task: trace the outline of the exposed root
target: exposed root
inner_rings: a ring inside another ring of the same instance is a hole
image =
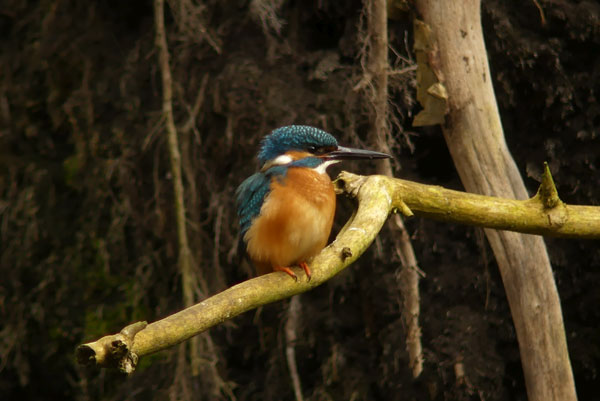
[[[300,311],[301,305],[299,296],[295,296],[291,298],[289,306],[287,318],[285,326],[285,350],[288,367],[292,381],[296,401],[302,401],[303,399],[301,384],[296,361],[295,349],[295,345],[297,338],[298,323],[300,315]]]
[[[379,151],[391,153],[390,144],[389,102],[388,87],[389,63],[388,56],[387,3],[383,0],[377,0],[370,2],[366,2],[364,8],[367,21],[367,30],[362,64],[364,72],[362,80],[355,88],[369,88],[365,91],[372,106],[372,124],[371,137]],[[404,303],[404,309],[402,315],[407,331],[406,341],[412,373],[415,378],[421,374],[423,367],[423,360],[421,340],[421,330],[419,324],[420,304],[419,289],[418,285],[419,279],[416,256],[400,215],[394,215],[393,223],[387,224],[392,233],[396,250],[400,257],[401,263],[401,270],[398,282],[400,287],[399,292],[403,295]],[[392,177],[393,173],[391,162],[387,159],[380,164],[380,173]],[[415,68],[411,65],[408,71]]]

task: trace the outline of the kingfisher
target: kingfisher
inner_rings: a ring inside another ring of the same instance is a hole
[[[336,206],[336,196],[333,184],[325,169],[332,165],[346,159],[376,159],[391,158],[389,154],[339,146],[336,139],[329,133],[311,126],[292,125],[278,128],[263,138],[258,156],[260,170],[245,180],[236,191],[238,215],[241,233],[240,241],[259,275],[275,271],[285,272],[297,281],[297,275],[289,268],[296,265],[302,268],[310,281],[311,272],[307,263],[326,246],[332,227]]]

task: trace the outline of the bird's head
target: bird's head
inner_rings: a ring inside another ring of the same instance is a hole
[[[322,130],[309,126],[293,125],[275,129],[269,135],[264,138],[258,157],[263,170],[279,165],[293,165],[314,168],[320,167],[324,170],[328,166],[341,160],[362,159],[374,159],[391,158],[388,154],[372,151],[339,146],[336,139],[330,134]]]

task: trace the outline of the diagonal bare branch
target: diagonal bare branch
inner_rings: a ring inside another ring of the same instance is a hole
[[[342,172],[338,178],[339,191],[358,198],[358,209],[338,235],[335,241],[323,250],[311,263],[312,279],[295,281],[285,274],[273,273],[242,282],[195,305],[146,326],[123,344],[119,343],[118,351],[113,355],[106,355],[115,339],[115,335],[110,335],[78,347],[77,354],[80,363],[111,367],[122,366],[121,359],[126,359],[129,365],[141,357],[176,345],[214,326],[249,310],[311,290],[333,277],[361,256],[379,233],[389,214],[402,211],[446,222],[465,224],[544,235],[575,238],[600,238],[600,207],[566,205],[560,201],[552,208],[545,207],[546,201],[538,194],[529,200],[513,200],[466,193],[384,176],[362,176]],[[304,277],[298,270],[298,277]]]

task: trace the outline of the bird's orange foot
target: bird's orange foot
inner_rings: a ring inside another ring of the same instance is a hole
[[[275,271],[280,271],[284,272],[290,276],[296,281],[298,281],[298,278],[296,274],[288,267],[283,267],[277,266],[272,269]],[[309,282],[311,279],[312,275],[309,267],[306,262],[300,262],[299,265],[305,272]]]
[[[296,274],[288,267],[282,267],[276,266],[272,269],[275,271],[280,271],[284,272],[290,276],[297,282],[298,280],[298,278]]]
[[[299,265],[305,272],[308,278],[308,281],[310,281],[312,276],[309,267],[306,262],[300,262]]]

